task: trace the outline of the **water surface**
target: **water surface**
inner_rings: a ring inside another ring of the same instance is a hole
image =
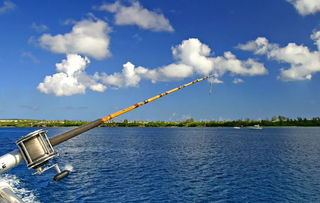
[[[33,171],[28,169],[22,164],[1,177],[12,184],[16,190],[27,202],[174,202],[320,202],[320,128],[266,128],[259,130],[224,128],[96,128],[56,147],[60,155],[55,161],[62,167],[74,168],[70,175],[60,182],[54,182],[52,178],[54,174],[53,169],[41,175],[31,175]],[[0,128],[0,154],[5,153],[15,149],[15,141],[22,136],[38,128]],[[72,128],[47,128],[51,137]]]

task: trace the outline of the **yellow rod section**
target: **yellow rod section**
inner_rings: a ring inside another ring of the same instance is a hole
[[[118,111],[110,114],[102,118],[101,119],[102,122],[104,122],[114,118],[120,115],[132,110],[141,106],[164,96],[171,93],[181,89],[188,86],[196,83],[206,79],[210,77],[212,77],[212,75],[208,76],[206,76],[195,80],[180,86],[167,91],[161,93],[149,98],[145,100],[132,105],[128,107]]]

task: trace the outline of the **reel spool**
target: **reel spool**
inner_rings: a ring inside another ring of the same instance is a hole
[[[46,134],[46,130],[41,129],[30,133],[18,140],[16,143],[18,146],[27,164],[27,167],[30,168],[36,169],[47,161],[51,159],[57,155],[57,153],[53,148]]]
[[[41,129],[30,133],[20,139],[16,142],[24,159],[26,162],[28,168],[31,168],[36,170],[35,174],[40,174],[47,170],[54,167],[57,172],[55,176],[54,180],[57,181],[65,177],[69,174],[68,170],[61,171],[57,164],[44,168],[43,167],[47,162],[59,154],[53,149],[53,148],[49,140],[45,130]]]

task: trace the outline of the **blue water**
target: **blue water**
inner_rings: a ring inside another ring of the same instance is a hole
[[[2,177],[13,184],[16,189],[26,201],[51,202],[320,202],[320,128],[266,128],[262,130],[223,128],[97,128],[55,147],[60,154],[57,161],[61,167],[73,167],[71,174],[60,182],[55,182],[51,179],[55,172],[51,170],[41,175],[31,175],[33,171],[27,169],[23,163]],[[0,128],[0,154],[16,149],[14,141],[37,128]],[[50,137],[72,128],[47,128]]]

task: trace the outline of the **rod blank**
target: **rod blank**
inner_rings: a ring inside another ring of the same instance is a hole
[[[209,75],[211,76],[206,76],[192,81],[183,85],[180,86],[161,93],[142,101],[125,108],[101,118],[90,122],[81,126],[61,134],[56,136],[49,139],[52,146],[58,145],[59,144],[76,136],[98,126],[107,121],[125,113],[141,106],[148,103],[160,98],[171,93],[179,90],[183,88],[201,81],[207,79],[211,77],[213,77],[213,75]]]

